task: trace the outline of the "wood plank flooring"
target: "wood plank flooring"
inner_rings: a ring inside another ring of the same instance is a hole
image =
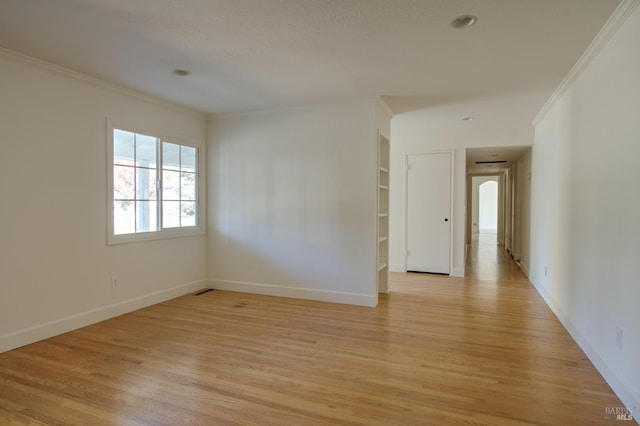
[[[472,243],[467,247],[465,272],[467,276],[479,279],[504,280],[527,280],[526,276],[508,254],[497,243],[497,234],[472,234]]]
[[[617,398],[524,277],[491,280],[394,273],[390,276],[391,294],[382,296],[377,309],[220,291],[182,297],[18,349],[0,355],[0,424],[93,425],[553,425],[615,424],[614,420],[605,419],[605,407],[621,407]]]

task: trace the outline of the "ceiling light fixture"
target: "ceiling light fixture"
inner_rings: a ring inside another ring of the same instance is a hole
[[[450,24],[453,28],[460,29],[469,27],[473,25],[477,22],[478,18],[476,16],[470,15],[462,15],[452,20]]]
[[[183,69],[174,69],[173,72],[174,75],[184,77],[191,75],[191,72],[187,70]]]

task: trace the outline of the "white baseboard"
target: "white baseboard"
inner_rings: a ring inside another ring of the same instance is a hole
[[[406,272],[406,270],[403,264],[390,264],[389,267],[389,271],[392,272]]]
[[[457,277],[464,277],[465,275],[465,269],[463,268],[453,268],[451,272],[450,276]]]
[[[312,289],[285,286],[268,284],[214,279],[208,280],[208,287],[215,289],[273,296],[315,300],[327,302],[374,307],[378,305],[377,295],[371,295]]]
[[[52,321],[0,336],[0,353],[4,352],[86,326],[133,311],[196,291],[207,286],[207,280],[199,280],[177,286],[113,304]]]
[[[612,363],[598,353],[598,352],[585,336],[578,330],[549,293],[543,288],[532,282],[534,287],[554,313],[574,340],[583,351],[601,375],[621,401],[632,413],[634,420],[640,424],[640,418],[637,414],[640,410],[640,396],[637,390],[634,390],[631,385],[627,383],[618,376],[610,366]]]
[[[529,273],[530,273],[528,265],[521,261],[521,262],[518,263],[518,265],[527,278],[529,278],[531,281],[531,277],[529,277]]]

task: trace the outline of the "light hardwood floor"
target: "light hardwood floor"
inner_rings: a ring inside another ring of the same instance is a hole
[[[527,278],[511,257],[505,251],[502,246],[497,246],[497,234],[472,234],[472,244],[467,246],[465,273],[469,277],[486,280],[514,281],[523,280],[528,283]]]
[[[488,271],[467,278],[391,273],[391,294],[382,297],[377,309],[219,291],[188,295],[0,355],[0,424],[95,425],[223,425],[227,424],[286,425],[567,425],[616,424],[605,418],[605,407],[621,407],[621,403],[521,273],[509,267],[495,270],[509,278],[481,279]],[[482,261],[469,267],[481,272]]]

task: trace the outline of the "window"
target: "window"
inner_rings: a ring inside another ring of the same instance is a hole
[[[110,204],[109,243],[127,242],[199,234],[203,233],[199,223],[199,189],[198,169],[199,157],[198,147],[166,140],[158,137],[110,126],[109,156],[110,160],[109,191]]]

